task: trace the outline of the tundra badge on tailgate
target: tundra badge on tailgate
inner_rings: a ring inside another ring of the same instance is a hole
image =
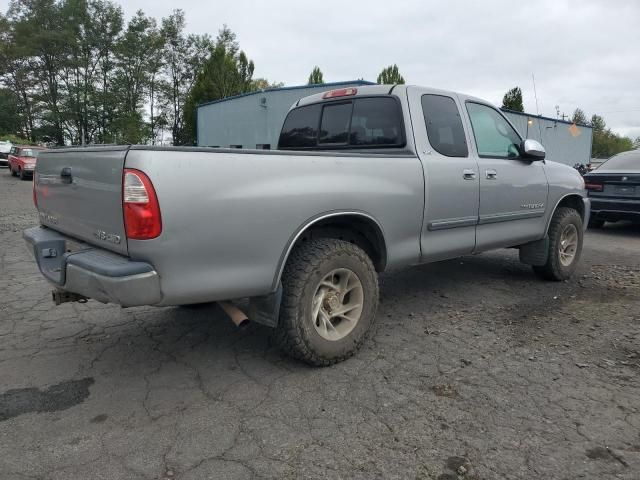
[[[37,213],[39,214],[40,220],[44,223],[57,224],[58,222],[58,218],[54,216],[41,211]]]
[[[104,231],[100,230],[99,230],[95,232],[94,231],[94,236],[96,239],[108,242],[115,244],[120,244],[121,242],[121,236],[116,234],[108,233]]]

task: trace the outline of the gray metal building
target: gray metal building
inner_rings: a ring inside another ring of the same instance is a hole
[[[548,159],[573,166],[577,163],[586,164],[590,163],[592,142],[592,127],[585,125],[577,124],[557,119],[525,113],[503,110],[503,112],[524,138],[531,138],[537,140],[544,145]]]
[[[361,80],[315,85],[307,85],[264,90],[201,104],[197,109],[197,145],[204,146],[247,148],[261,148],[276,149],[282,124],[289,109],[299,99],[309,95],[342,87],[369,85],[374,83]],[[523,137],[536,139],[545,146],[548,159],[572,165],[579,163],[588,164],[591,157],[592,127],[541,116],[505,110],[504,112]]]

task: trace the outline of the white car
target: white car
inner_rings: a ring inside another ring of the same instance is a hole
[[[13,144],[9,141],[0,141],[0,166],[8,167],[8,155]]]

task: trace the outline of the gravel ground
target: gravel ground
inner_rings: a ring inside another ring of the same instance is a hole
[[[518,263],[516,251],[500,251],[421,267],[383,276],[377,333],[356,357],[333,367],[317,370],[284,358],[269,342],[269,329],[255,325],[244,331],[235,330],[217,307],[124,309],[92,302],[53,307],[49,289],[21,240],[21,229],[36,223],[29,184],[0,172],[0,385],[0,479],[200,479],[204,478],[351,479],[639,479],[640,471],[640,227],[615,225],[587,234],[580,271],[568,282],[548,283],[537,280],[527,266]]]

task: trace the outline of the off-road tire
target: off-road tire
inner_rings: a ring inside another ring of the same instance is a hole
[[[379,295],[377,273],[371,260],[361,248],[346,241],[328,238],[320,238],[304,242],[293,250],[286,264],[282,278],[283,293],[278,324],[274,333],[274,340],[283,351],[293,357],[314,366],[327,366],[341,361],[353,355],[361,346],[373,330]],[[330,341],[320,336],[314,326],[311,312],[313,297],[320,281],[333,270],[340,268],[347,268],[357,275],[363,287],[364,296],[362,313],[353,330],[340,340]]]
[[[597,229],[599,229],[603,227],[605,222],[604,220],[596,218],[590,218],[588,224],[588,228]]]
[[[547,280],[558,281],[562,281],[571,277],[577,267],[580,259],[583,243],[583,225],[581,216],[574,208],[562,207],[557,209],[553,216],[548,230],[549,242],[549,249],[546,265],[532,267],[535,273],[540,277]],[[560,255],[559,251],[561,235],[566,226],[571,223],[576,227],[578,239],[576,251],[572,262],[567,266],[563,265],[560,261]]]

